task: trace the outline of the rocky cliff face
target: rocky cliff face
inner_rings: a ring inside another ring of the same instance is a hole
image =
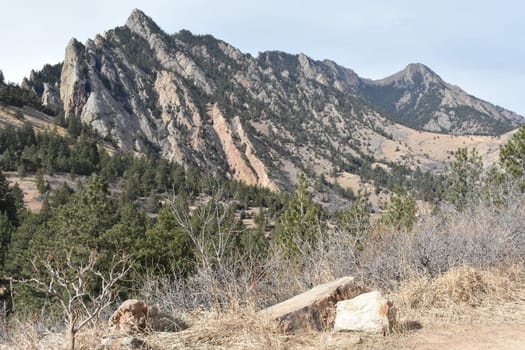
[[[302,54],[292,55],[280,52],[266,52],[254,57],[210,36],[196,36],[185,30],[173,35],[165,34],[152,20],[139,10],[134,10],[124,26],[110,30],[83,44],[74,39],[67,45],[59,83],[48,85],[47,92],[41,94],[47,104],[62,107],[66,118],[77,117],[93,126],[104,136],[111,136],[123,150],[138,152],[156,152],[169,159],[182,163],[190,163],[213,172],[272,189],[291,187],[298,172],[305,172],[313,177],[335,170],[352,171],[369,164],[379,145],[394,137],[391,133],[392,119],[424,129],[460,133],[470,132],[487,133],[497,124],[503,132],[521,123],[519,116],[474,98],[442,81],[438,76],[422,65],[411,65],[404,71],[381,81],[363,80],[355,73],[330,61],[315,61]],[[50,88],[59,85],[60,97]]]

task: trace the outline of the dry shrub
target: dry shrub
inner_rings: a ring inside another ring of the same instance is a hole
[[[218,266],[198,269],[193,275],[183,278],[172,276],[148,280],[140,292],[147,302],[158,305],[175,316],[197,309],[223,311],[236,310],[251,307],[258,309],[269,306],[298,294],[316,285],[348,275],[356,277],[357,281],[372,288],[378,288],[392,292],[408,280],[415,281],[426,288],[424,283],[449,271],[464,267],[470,267],[485,270],[525,260],[525,201],[523,195],[517,195],[510,199],[507,206],[480,203],[461,212],[448,208],[443,208],[440,214],[422,217],[410,232],[385,229],[361,235],[358,243],[355,236],[337,228],[325,233],[316,245],[304,251],[303,255],[293,261],[278,247],[273,247],[269,255],[264,257],[248,254],[224,259]],[[473,289],[483,291],[487,276],[467,275],[463,272],[466,284],[482,283]],[[460,290],[467,287],[460,284],[455,284]],[[464,299],[469,302],[469,297],[465,294]]]
[[[515,267],[509,268],[510,274],[500,269],[481,270],[469,267],[460,267],[451,270],[433,279],[420,278],[408,281],[403,284],[397,294],[402,304],[414,309],[438,307],[443,308],[454,306],[480,306],[488,302],[504,302],[514,300],[518,300],[523,292],[523,272],[517,272]]]
[[[11,319],[7,334],[7,341],[2,345],[0,345],[0,349],[26,350],[49,349],[66,349],[68,343],[65,339],[65,336],[55,331],[55,330],[48,326],[48,322],[44,322],[43,317],[32,317],[24,321],[17,319]]]
[[[51,313],[48,309],[44,308],[38,312],[30,315],[23,313],[12,314],[8,319],[7,328],[4,338],[0,346],[0,350],[4,349],[23,350],[46,350],[51,349],[58,350],[62,350],[70,349],[70,342],[64,320]],[[76,337],[76,349],[85,350],[95,349],[100,345],[100,341],[109,331],[106,326],[106,321],[109,317],[106,311],[98,322],[89,325],[79,331]]]
[[[401,282],[416,278],[434,278],[454,268],[466,266],[482,269],[508,265],[514,262],[525,261],[525,203],[523,194],[509,201],[508,206],[487,205],[482,203],[459,212],[452,209],[444,210],[439,215],[423,217],[411,232],[397,232],[393,230],[370,236],[358,258],[360,267],[359,272],[368,284],[394,291]]]

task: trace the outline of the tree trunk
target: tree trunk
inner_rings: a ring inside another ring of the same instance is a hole
[[[70,350],[75,350],[75,345],[76,331],[77,331],[74,327],[74,325],[72,325],[69,331],[70,341]]]

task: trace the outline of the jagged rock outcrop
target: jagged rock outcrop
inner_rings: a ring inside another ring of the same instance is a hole
[[[66,48],[64,62],[62,68],[60,87],[60,96],[63,104],[66,117],[73,116],[77,116],[81,114],[82,108],[86,102],[91,89],[87,80],[87,69],[85,59],[85,46],[75,39],[71,39]]]
[[[63,108],[62,100],[60,98],[60,94],[58,89],[48,83],[44,83],[43,86],[44,88],[42,96],[42,104],[54,112],[57,113],[62,112]]]
[[[402,142],[393,130],[394,120],[416,128],[455,133],[486,133],[509,130],[522,122],[521,117],[468,95],[458,88],[448,85],[429,69],[421,65],[410,65],[402,72],[380,81],[363,80],[356,73],[329,60],[316,61],[303,54],[293,55],[275,51],[263,52],[256,58],[208,35],[198,36],[184,30],[172,35],[165,33],[147,16],[139,10],[134,10],[124,25],[108,31],[82,44],[73,38],[67,46],[63,65],[48,66],[49,83],[40,94],[48,106],[62,107],[66,118],[77,117],[93,126],[103,136],[111,137],[124,151],[141,152],[156,152],[166,158],[182,163],[195,165],[210,172],[272,189],[291,188],[300,172],[305,172],[311,178],[323,175],[332,170],[352,172],[369,165],[385,144]],[[402,161],[408,166],[433,167],[434,160],[420,160],[408,154]],[[56,68],[61,68],[60,80],[55,77]],[[54,92],[60,88],[60,102]],[[35,87],[30,76],[28,87]]]

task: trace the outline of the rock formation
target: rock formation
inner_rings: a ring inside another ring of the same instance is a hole
[[[111,328],[124,333],[131,333],[135,331],[145,331],[147,324],[148,306],[142,301],[135,299],[128,299],[121,304],[108,321],[110,328]]]
[[[311,178],[323,175],[332,169],[351,171],[372,163],[384,144],[403,142],[395,138],[399,131],[396,122],[421,129],[452,133],[502,133],[519,125],[524,120],[516,114],[470,96],[458,88],[445,83],[439,76],[423,65],[409,65],[405,70],[386,79],[375,81],[360,78],[356,73],[329,60],[316,61],[303,54],[294,55],[273,51],[265,52],[253,57],[210,35],[194,35],[184,29],[173,35],[165,33],[147,16],[139,10],[134,10],[124,26],[115,28],[82,43],[72,39],[66,47],[63,65],[45,66],[46,74],[33,73],[24,84],[40,94],[46,106],[63,109],[66,118],[77,117],[93,126],[103,136],[113,139],[123,151],[154,152],[170,160],[199,167],[213,174],[220,174],[252,184],[273,189],[292,189],[299,173],[307,173]],[[401,161],[408,167],[433,168],[435,160],[417,159],[409,153]],[[60,67],[60,80],[55,76]]]

